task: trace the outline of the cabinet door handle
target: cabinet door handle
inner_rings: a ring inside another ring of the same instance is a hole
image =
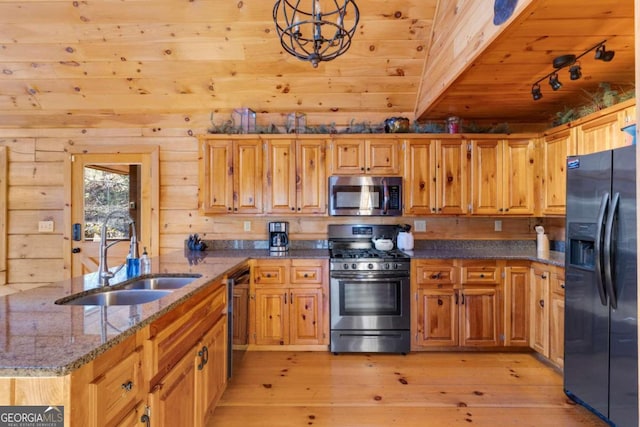
[[[284,296],[284,303],[286,306],[287,302],[287,294],[285,291]]]
[[[539,302],[540,307],[544,308],[544,300],[542,299],[540,299]]]
[[[455,295],[455,304],[458,305],[458,293],[453,294]]]
[[[203,346],[199,352],[198,351],[198,355],[200,358],[200,362],[198,365],[198,370],[202,370],[204,367],[208,362],[208,350],[207,346]]]
[[[464,305],[465,303],[465,297],[464,293],[461,293],[461,305]]]
[[[547,277],[547,275],[546,274],[542,274],[541,277],[542,279],[546,279]]]
[[[437,302],[438,306],[442,306],[443,304],[443,302],[441,298],[438,298]]]
[[[122,384],[121,387],[121,388],[127,392],[129,392],[131,391],[133,387],[133,383],[132,381],[128,381],[128,382]]]
[[[147,414],[143,414],[140,419],[141,424],[142,423],[145,423],[147,427],[151,427],[150,418]]]

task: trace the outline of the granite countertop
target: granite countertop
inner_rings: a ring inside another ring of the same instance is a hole
[[[156,301],[132,306],[110,306],[106,307],[90,306],[56,305],[55,300],[66,296],[98,287],[97,274],[90,274],[22,292],[0,297],[0,321],[3,331],[0,335],[0,376],[60,376],[68,374],[88,362],[193,296],[208,286],[215,286],[218,279],[249,258],[246,254],[237,251],[224,257],[213,257],[208,254],[180,252],[152,258],[152,273],[195,274],[203,275],[189,284]],[[112,286],[127,279],[123,268],[111,281]]]

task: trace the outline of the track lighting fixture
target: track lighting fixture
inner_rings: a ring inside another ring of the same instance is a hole
[[[607,51],[604,44],[601,44],[596,50],[595,55],[595,59],[597,60],[601,60],[605,62],[610,62],[613,58],[616,52],[612,51]]]
[[[576,63],[578,59],[590,52],[595,50],[595,59],[609,62],[614,58],[615,52],[606,50],[605,44],[606,39],[588,49],[579,55],[569,54],[558,56],[552,61],[553,71],[542,77],[532,85],[531,93],[534,101],[541,99],[542,95],[539,83],[548,78],[549,84],[554,91],[559,90],[563,84],[559,81],[558,72],[561,68],[569,67],[569,76],[571,80],[579,80],[582,76],[582,71],[580,63]]]
[[[562,83],[559,80],[557,73],[553,73],[549,78],[549,84],[554,91],[556,91],[562,87]]]
[[[542,98],[542,94],[541,92],[540,85],[537,83],[535,83],[532,87],[531,93],[532,95],[533,100],[538,100]]]
[[[577,64],[572,66],[571,66],[569,70],[571,80],[576,80],[580,79],[582,75],[581,66]]]

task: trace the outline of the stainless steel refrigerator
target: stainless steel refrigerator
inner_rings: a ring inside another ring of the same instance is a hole
[[[637,272],[636,252],[637,248],[636,229],[636,145],[608,151],[580,156],[572,156],[567,159],[567,197],[565,281],[565,344],[564,387],[567,395],[618,427],[638,427]]]

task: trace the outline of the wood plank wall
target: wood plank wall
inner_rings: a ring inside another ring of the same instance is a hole
[[[34,129],[0,129],[0,146],[7,148],[8,170],[7,211],[8,215],[7,284],[14,290],[22,290],[63,279],[67,268],[63,261],[64,160],[67,155],[66,150],[73,145],[145,145],[152,144],[160,146],[160,252],[165,253],[181,249],[188,234],[197,233],[208,239],[266,239],[267,222],[280,219],[290,221],[292,239],[325,239],[327,224],[341,222],[360,222],[360,219],[322,217],[318,218],[303,217],[201,216],[197,210],[198,174],[198,152],[196,134],[207,129],[195,131],[183,128],[102,128],[98,129],[64,128]],[[414,235],[418,239],[535,239],[533,226],[541,222],[540,218],[504,218],[502,233],[493,232],[494,218],[426,218],[427,232]],[[54,220],[54,233],[38,233],[38,221]],[[413,223],[414,218],[373,218],[388,223]],[[251,221],[251,232],[244,232],[244,221]]]

